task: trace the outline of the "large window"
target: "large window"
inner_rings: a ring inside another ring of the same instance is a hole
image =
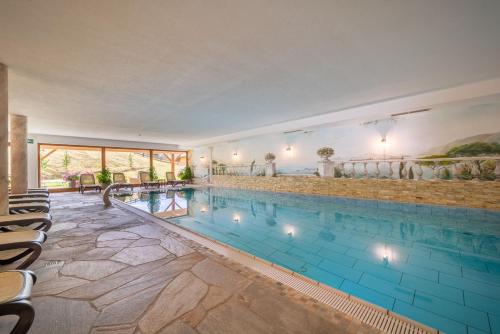
[[[101,149],[93,147],[66,146],[52,145],[40,145],[40,183],[42,187],[55,188],[66,188],[70,187],[71,180],[71,176],[77,176],[83,173],[95,173],[101,170],[102,166],[101,155]]]
[[[104,147],[92,147],[46,144],[39,144],[39,181],[41,187],[56,188],[73,188],[79,185],[76,180],[81,173],[98,173],[104,167],[108,169],[113,173],[122,172],[130,183],[139,184],[139,171],[148,171],[153,166],[159,179],[166,179],[166,171],[173,171],[176,175],[187,166],[187,151],[165,151],[145,149],[112,148]]]
[[[105,163],[107,168],[113,173],[121,172],[125,174],[128,182],[135,184],[140,183],[139,176],[139,171],[149,171],[150,165],[150,150],[137,150],[125,149],[105,148]]]
[[[186,152],[162,151],[155,150],[153,153],[153,165],[157,174],[160,179],[166,179],[166,172],[174,172],[177,178],[178,173],[186,167],[187,163]]]

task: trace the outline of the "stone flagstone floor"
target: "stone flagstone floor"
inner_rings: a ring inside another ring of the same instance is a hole
[[[29,334],[117,334],[268,333],[378,333],[378,331],[310,299],[297,292],[210,251],[190,240],[186,240],[156,224],[117,208],[104,209],[99,194],[51,194],[54,224],[40,258],[32,267],[38,277],[32,299],[37,315]],[[13,318],[3,317],[0,321],[0,333],[8,333]]]

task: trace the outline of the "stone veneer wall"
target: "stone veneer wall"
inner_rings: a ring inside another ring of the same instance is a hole
[[[500,182],[491,181],[419,180],[355,179],[327,178],[299,176],[260,177],[240,176],[213,176],[212,184],[216,186],[243,189],[325,195],[381,200],[385,200],[412,203],[430,204],[500,210]]]

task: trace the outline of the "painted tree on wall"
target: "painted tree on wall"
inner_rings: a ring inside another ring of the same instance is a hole
[[[69,151],[65,151],[63,158],[63,159],[62,163],[65,169],[67,170],[69,165],[71,161],[71,158],[68,152]]]
[[[129,153],[128,156],[129,167],[132,169],[134,168],[134,164],[133,157],[132,153]]]
[[[475,142],[470,144],[466,144],[454,147],[445,154],[449,157],[464,157],[470,156],[493,155],[500,155],[500,143],[495,143]]]

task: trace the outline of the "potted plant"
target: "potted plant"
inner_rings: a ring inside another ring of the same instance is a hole
[[[100,171],[102,172],[97,173],[96,178],[97,176],[97,180],[103,189],[107,188],[112,182],[112,178],[111,173],[108,168],[105,168]]]
[[[156,172],[155,167],[150,167],[149,169],[149,173],[150,179],[151,181],[155,181],[158,180],[158,176]]]
[[[323,147],[317,150],[317,155],[321,157],[323,160],[324,161],[330,161],[329,158],[334,155],[334,151],[333,148],[329,147]]]
[[[192,171],[190,167],[191,166],[186,166],[184,169],[179,172],[178,177],[182,180],[191,180],[193,177]]]
[[[63,179],[69,183],[69,187],[72,188],[76,188],[77,186],[77,182],[79,178],[79,175],[76,173],[72,172],[68,172],[63,175]]]
[[[276,158],[276,156],[272,153],[267,153],[264,158],[267,163],[272,163]]]

